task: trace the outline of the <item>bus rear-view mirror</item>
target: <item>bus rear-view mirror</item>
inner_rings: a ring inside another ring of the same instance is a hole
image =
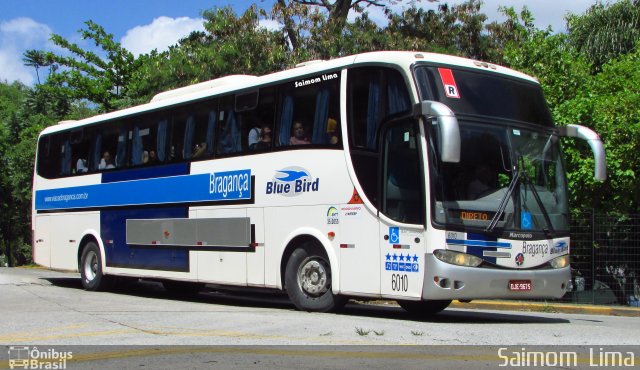
[[[599,181],[603,181],[606,180],[606,158],[603,144],[598,134],[589,128],[580,125],[572,124],[568,124],[570,125],[558,127],[559,136],[578,138],[587,141],[594,155],[595,166],[594,171],[594,178]]]
[[[458,163],[460,159],[461,140],[459,127],[457,119],[454,113],[449,107],[442,103],[433,101],[422,101],[416,105],[416,114],[427,117],[429,119],[435,119],[439,130],[440,142],[440,156],[443,163]]]

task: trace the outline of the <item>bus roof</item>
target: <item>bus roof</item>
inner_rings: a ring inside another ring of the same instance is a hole
[[[62,121],[57,125],[46,128],[40,135],[110,120],[121,118],[159,109],[230,92],[246,89],[253,87],[337,69],[356,64],[382,64],[397,65],[405,69],[418,62],[424,62],[462,67],[483,70],[527,80],[531,82],[538,83],[533,77],[505,67],[470,59],[448,55],[425,52],[399,51],[380,51],[359,54],[323,61],[312,61],[299,64],[293,68],[261,76],[243,75],[231,75],[193,85],[162,92],[154,96],[149,103],[144,104],[75,121]]]

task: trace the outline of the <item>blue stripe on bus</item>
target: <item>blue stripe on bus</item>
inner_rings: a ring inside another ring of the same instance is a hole
[[[189,175],[189,167],[188,163],[177,163],[175,164],[147,167],[143,167],[122,171],[106,171],[102,173],[102,183],[106,183],[154,178],[158,178],[183,175]]]
[[[511,249],[511,243],[494,241],[472,240],[450,239],[445,239],[447,244],[467,246],[468,247],[488,247],[507,248]]]
[[[178,203],[247,200],[251,199],[251,172],[249,169],[211,173],[142,179],[127,181],[111,182],[100,184],[37,191],[35,195],[35,210],[55,210],[102,207],[148,205]]]

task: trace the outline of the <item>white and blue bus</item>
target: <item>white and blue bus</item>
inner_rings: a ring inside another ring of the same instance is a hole
[[[261,287],[285,290],[298,310],[327,311],[339,308],[350,297],[391,299],[414,313],[435,313],[445,308],[453,299],[562,297],[570,280],[567,184],[560,142],[562,136],[586,139],[594,151],[596,179],[606,177],[603,144],[594,132],[579,125],[555,127],[536,79],[504,67],[462,58],[422,52],[375,52],[303,64],[292,69],[259,77],[246,75],[230,76],[158,94],[149,103],[77,121],[66,121],[44,130],[39,137],[33,187],[33,254],[36,264],[56,269],[79,270],[86,290],[104,290],[117,276],[160,280],[171,290],[209,284],[240,287]]]

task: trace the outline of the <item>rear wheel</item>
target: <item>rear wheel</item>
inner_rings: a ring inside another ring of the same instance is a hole
[[[332,281],[331,268],[325,253],[320,247],[312,243],[306,243],[292,253],[287,263],[285,273],[285,286],[289,297],[292,302],[299,310],[319,312],[329,312],[341,308],[347,301],[346,297],[339,296],[332,294]]]
[[[91,291],[99,291],[108,289],[111,285],[111,279],[103,273],[101,256],[99,248],[95,242],[90,242],[85,245],[82,253],[80,266],[81,278],[84,289]]]
[[[450,300],[438,300],[416,301],[408,301],[398,300],[398,304],[410,314],[413,316],[424,317],[432,316],[440,312],[449,306],[452,301]]]

